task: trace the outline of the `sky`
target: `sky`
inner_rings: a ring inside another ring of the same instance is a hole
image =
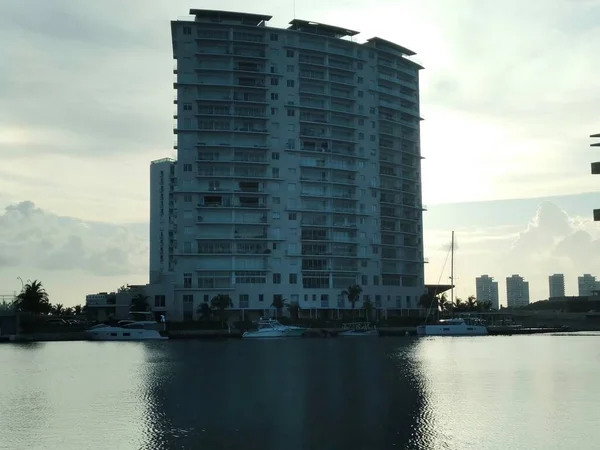
[[[425,236],[426,282],[446,281],[450,270],[445,262],[452,228],[456,231],[456,294],[463,297],[475,292],[474,277],[486,273],[500,281],[500,299],[505,302],[505,277],[517,272],[530,281],[532,300],[547,298],[547,275],[565,272],[567,293],[576,294],[576,277],[584,272],[600,276],[598,226],[590,221],[593,207],[600,207],[600,179],[590,176],[590,162],[600,159],[599,153],[590,147],[590,134],[600,132],[600,60],[596,57],[600,33],[600,1],[596,0],[466,0],[314,1],[252,1],[251,12],[273,14],[269,25],[281,27],[294,17],[360,30],[359,42],[376,35],[414,50],[425,69],[421,72],[422,168]],[[176,0],[83,2],[76,0],[7,0],[0,3],[0,175],[0,295],[20,290],[18,277],[42,280],[53,301],[69,305],[83,303],[87,293],[114,289],[125,283],[147,283],[148,248],[149,160],[174,155],[172,61],[169,20],[185,17],[191,7],[248,11],[248,2],[207,0],[200,3]]]

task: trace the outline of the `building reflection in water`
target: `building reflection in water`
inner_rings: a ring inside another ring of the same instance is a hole
[[[144,374],[148,381],[140,384],[145,387],[146,416],[143,448],[161,449],[202,448],[211,449],[232,448],[279,450],[309,449],[313,450],[342,448],[346,450],[395,447],[405,448],[415,429],[421,406],[420,392],[417,388],[412,366],[406,358],[415,342],[409,339],[338,338],[334,339],[292,339],[211,342],[207,341],[173,341],[165,345],[147,344],[148,362]]]

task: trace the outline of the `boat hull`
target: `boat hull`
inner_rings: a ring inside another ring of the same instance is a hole
[[[372,330],[350,330],[344,331],[339,333],[338,336],[343,337],[368,337],[379,336],[379,331],[374,329],[370,329]]]
[[[104,328],[98,328],[85,331],[89,339],[95,341],[135,341],[158,340],[166,340],[169,338],[161,335],[157,330],[135,329],[128,329],[116,327],[108,327]]]
[[[417,335],[422,336],[480,336],[487,335],[488,331],[486,326],[474,325],[466,325],[462,326],[458,325],[451,326],[437,325],[422,325],[417,327]]]
[[[256,331],[248,331],[243,334],[241,338],[248,339],[260,339],[279,338],[283,338],[302,337],[305,333],[307,329],[299,328],[294,329],[276,330],[268,330],[268,329]]]

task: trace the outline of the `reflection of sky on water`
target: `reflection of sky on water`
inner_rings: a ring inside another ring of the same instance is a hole
[[[598,390],[591,389],[600,370],[598,343],[586,337],[532,336],[488,337],[470,338],[423,338],[414,349],[412,358],[421,381],[424,399],[416,441],[426,444],[426,448],[439,449],[562,449],[567,448],[596,449],[599,436],[597,425],[600,421],[600,412],[597,407],[600,401]]]

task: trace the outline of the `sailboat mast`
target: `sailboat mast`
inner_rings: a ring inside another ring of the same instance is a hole
[[[452,313],[453,315],[454,305],[454,231],[452,231],[451,250],[451,274],[450,278],[451,284],[451,303]]]

